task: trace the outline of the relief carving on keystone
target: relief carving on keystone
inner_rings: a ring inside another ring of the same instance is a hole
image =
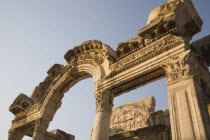
[[[110,123],[110,135],[113,135],[125,132],[134,130],[145,127],[149,126],[149,117],[150,117],[149,113],[155,110],[155,101],[154,97],[147,97],[149,98],[145,98],[133,103],[128,103],[118,107],[113,110],[112,113]]]

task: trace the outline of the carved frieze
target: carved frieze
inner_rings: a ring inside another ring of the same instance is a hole
[[[112,65],[111,64],[112,73],[107,76],[106,79],[110,78],[119,73],[125,70],[137,65],[155,57],[156,56],[165,52],[183,43],[184,43],[185,40],[181,38],[177,37],[173,35],[167,35],[167,36],[148,46],[140,50],[135,52],[135,53],[129,55],[122,59],[117,61],[117,62]]]
[[[107,45],[103,44],[101,41],[95,40],[90,40],[82,43],[81,45],[77,46],[76,46],[72,49],[68,51],[67,52],[64,57],[68,63],[74,66],[77,65],[86,64],[88,63],[97,65],[101,65],[104,61],[106,59],[108,60],[110,64],[114,63],[116,60],[115,56],[115,52]]]
[[[110,124],[110,135],[112,135],[129,131],[138,129],[143,127],[147,127],[149,124],[148,119],[149,121],[149,114],[147,113],[154,111],[155,104],[155,100],[154,97],[150,97],[139,100],[138,102],[131,103],[128,103],[124,105],[118,107],[113,110],[112,112]]]
[[[68,91],[72,86],[80,80],[88,77],[93,76],[96,90],[95,94],[96,102],[96,112],[105,113],[110,115],[113,105],[114,95],[107,89],[120,91],[118,95],[122,94],[121,91],[126,92],[127,91],[137,87],[138,83],[145,84],[163,76],[164,72],[159,66],[159,62],[166,61],[161,65],[166,72],[168,79],[168,83],[178,81],[186,77],[193,77],[198,83],[203,91],[207,93],[207,88],[210,80],[209,71],[202,57],[191,52],[191,50],[186,51],[186,48],[189,49],[189,39],[201,29],[202,22],[193,6],[189,0],[167,0],[169,1],[153,10],[147,26],[138,31],[138,37],[128,40],[119,44],[116,53],[107,45],[97,40],[89,40],[75,47],[67,52],[64,57],[68,64],[65,66],[58,64],[53,65],[48,71],[48,76],[34,90],[30,98],[22,94],[18,97],[10,107],[10,111],[15,114],[15,118],[9,136],[14,138],[18,132],[20,127],[25,129],[29,123],[33,124],[33,131],[38,132],[44,135],[53,116],[61,104],[61,100],[64,92]],[[111,121],[110,134],[112,135],[135,130],[152,125],[160,124],[169,125],[169,115],[168,111],[164,111],[154,112],[155,102],[154,98],[150,97],[134,103],[128,103],[113,110],[111,117]],[[118,74],[127,70],[133,72],[123,75],[118,76]],[[123,87],[122,90],[117,90],[116,86]],[[160,74],[153,74],[154,70],[160,72]],[[153,60],[158,61],[154,62],[155,66],[151,66]],[[103,124],[108,124],[109,118],[105,121],[108,121]],[[101,126],[95,128],[103,129]],[[170,57],[175,54],[178,56]]]

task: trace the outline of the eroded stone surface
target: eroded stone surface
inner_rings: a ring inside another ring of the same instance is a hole
[[[116,108],[112,111],[110,127],[110,135],[112,135],[129,131],[139,129],[137,128],[147,127],[149,124],[148,119],[149,121],[149,112],[150,112],[154,111],[155,105],[155,101],[154,97],[147,97],[149,98],[145,98],[133,103],[128,103],[124,105],[120,106]]]
[[[15,100],[11,106],[10,105],[9,109],[14,115],[20,114],[18,113],[23,112],[31,107],[34,103],[33,99],[32,99],[26,95],[22,93],[15,99]]]
[[[190,0],[169,0],[152,11],[149,16],[147,25],[138,31],[138,37],[130,39],[119,44],[116,52],[107,45],[97,40],[89,40],[75,47],[67,52],[64,57],[68,64],[65,66],[58,64],[53,65],[48,71],[48,75],[34,90],[30,98],[23,94],[19,95],[10,107],[10,111],[16,116],[12,122],[12,126],[9,132],[9,140],[20,140],[25,135],[33,136],[33,140],[43,140],[47,134],[52,135],[47,129],[57,110],[60,108],[64,94],[67,91],[78,82],[86,78],[93,77],[94,83],[94,94],[96,97],[96,118],[91,140],[109,140],[110,116],[112,119],[112,126],[119,124],[126,122],[126,130],[138,130],[135,132],[153,132],[155,127],[146,130],[142,130],[144,127],[156,124],[160,125],[164,124],[166,127],[171,127],[172,139],[177,140],[195,139],[204,140],[210,139],[210,124],[210,120],[207,108],[210,106],[210,76],[207,63],[209,67],[209,49],[200,45],[209,46],[209,38],[190,44],[190,40],[192,36],[201,30],[202,22],[199,16]],[[168,89],[170,118],[171,122],[169,126],[167,111],[160,111],[154,112],[153,108],[154,104],[153,99],[142,100],[136,103],[127,104],[126,107],[118,107],[125,111],[117,113],[122,117],[116,119],[115,115],[111,115],[114,98],[129,91],[164,77],[168,78],[167,85]],[[117,128],[112,130],[115,132],[121,132],[121,128],[120,124]],[[136,137],[140,139],[139,133],[135,133]],[[158,134],[162,134],[164,128],[160,130]],[[127,134],[134,135],[132,131]],[[151,135],[145,135],[148,139]],[[127,132],[122,131],[124,136]]]

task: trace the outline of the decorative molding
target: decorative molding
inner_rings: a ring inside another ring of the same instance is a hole
[[[64,93],[68,91],[72,86],[84,78],[93,77],[95,86],[96,112],[107,113],[106,115],[110,115],[113,105],[114,93],[118,95],[142,85],[155,80],[163,76],[165,69],[168,80],[168,84],[191,77],[198,83],[203,91],[206,92],[210,82],[209,71],[202,57],[194,53],[190,50],[189,43],[192,36],[201,30],[202,22],[193,6],[191,2],[187,0],[169,0],[164,4],[159,6],[151,12],[152,17],[148,25],[137,32],[139,36],[123,42],[118,45],[116,52],[107,45],[97,40],[92,40],[86,41],[70,50],[66,53],[64,57],[68,64],[66,66],[59,64],[53,65],[48,71],[47,77],[33,91],[31,98],[21,94],[10,107],[10,111],[16,116],[12,123],[12,128],[9,133],[14,133],[23,128],[26,129],[29,124],[33,127],[35,132],[40,132],[41,135],[45,134],[49,124],[60,105]],[[152,114],[154,119],[159,120],[156,118],[164,116],[156,113],[149,113],[154,110],[154,104],[153,99],[147,99],[134,103],[129,103],[114,110],[111,116],[111,134],[134,130],[150,125],[148,121]],[[98,129],[105,131],[105,136],[109,129],[108,124],[109,118],[105,118],[104,123],[108,129],[103,129],[101,125]],[[162,62],[161,67],[158,65]],[[168,121],[168,116],[166,112],[167,119]]]
[[[112,65],[111,66],[112,71],[109,75],[104,78],[107,79],[108,79],[120,73],[121,72],[126,70],[137,65],[155,57],[156,56],[161,54],[179,45],[180,45],[186,41],[182,38],[179,38],[173,35],[167,35],[166,37],[161,39],[154,43],[148,46],[143,49],[136,52],[118,61]]]
[[[68,51],[67,52],[64,57],[68,63],[74,66],[76,65],[87,64],[87,63],[101,65],[104,61],[105,59],[108,60],[109,64],[111,64],[115,62],[116,60],[115,52],[107,45],[103,44],[101,41],[95,40],[90,40],[82,43],[81,45],[77,46],[76,46],[72,49]]]

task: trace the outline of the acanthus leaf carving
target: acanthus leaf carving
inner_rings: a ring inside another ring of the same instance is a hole
[[[81,45],[75,47],[67,52],[64,57],[68,63],[74,62],[74,65],[88,64],[96,63],[97,65],[101,65],[104,61],[105,59],[109,61],[109,64],[111,64],[115,62],[115,52],[108,46],[104,44],[101,41],[95,40],[84,41]]]
[[[168,78],[168,83],[178,81],[186,77],[192,77],[199,82],[199,79],[202,79],[201,76],[203,73],[204,75],[208,73],[208,68],[204,60],[200,60],[203,58],[199,55],[194,53],[190,50],[189,50],[183,53],[179,56],[172,57],[170,61],[161,65],[163,69],[164,69],[166,73],[166,77]],[[208,75],[207,77],[207,82],[208,80]]]
[[[154,58],[154,57],[164,53],[173,48],[176,47],[181,44],[184,43],[185,40],[182,38],[180,38],[170,34],[152,44],[145,47],[119,60],[115,63],[112,66],[111,64],[112,73],[105,78],[107,79],[119,73],[126,70],[126,69],[130,69],[129,68],[144,62],[150,59]]]
[[[113,102],[114,96],[108,91],[110,90],[107,90],[103,92],[99,92],[95,93],[96,103],[96,112],[101,111],[106,111],[104,110],[111,111],[113,106]]]

